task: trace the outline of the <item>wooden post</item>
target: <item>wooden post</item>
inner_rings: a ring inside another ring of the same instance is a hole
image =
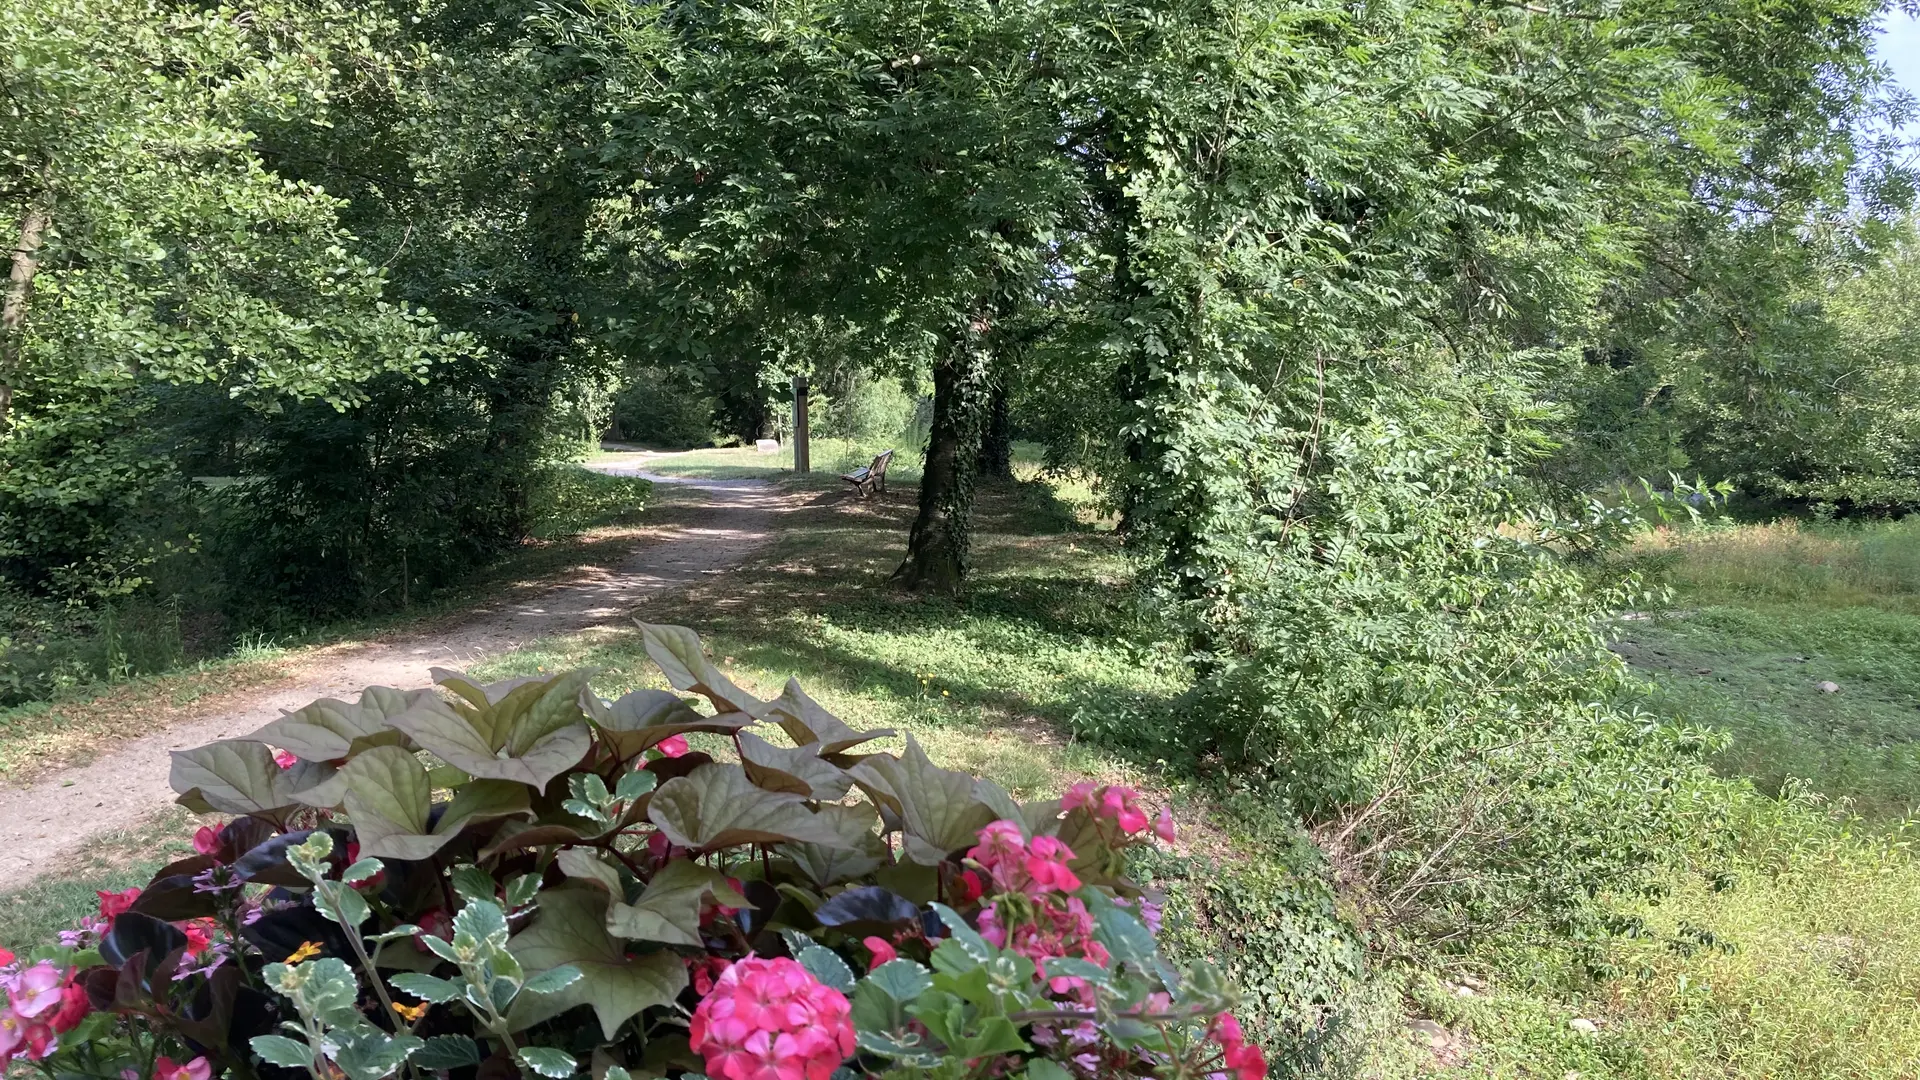
[[[808,406],[809,386],[805,375],[794,375],[792,381],[794,399],[793,410],[793,437],[794,471],[799,474],[810,474],[810,456]]]

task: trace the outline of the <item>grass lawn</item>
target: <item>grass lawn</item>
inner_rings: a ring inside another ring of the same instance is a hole
[[[1920,1076],[1920,873],[1906,822],[1920,795],[1920,522],[1812,525],[1787,523],[1712,526],[1655,535],[1635,555],[1675,592],[1671,604],[1619,622],[1616,650],[1652,681],[1649,708],[1722,733],[1727,742],[1715,759],[1721,775],[1752,788],[1732,796],[1699,836],[1698,873],[1678,877],[1668,898],[1638,909],[1639,930],[1611,947],[1602,971],[1586,971],[1566,954],[1512,953],[1487,957],[1495,976],[1490,994],[1464,999],[1415,976],[1406,990],[1423,1014],[1442,1018],[1480,1044],[1460,1076],[1790,1080],[1910,1080]],[[1574,1016],[1598,1022],[1599,1034],[1568,1039]]]

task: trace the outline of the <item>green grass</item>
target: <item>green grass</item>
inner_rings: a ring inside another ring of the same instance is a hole
[[[32,885],[0,893],[0,947],[22,952],[53,942],[59,931],[75,924],[84,915],[98,909],[97,891],[117,891],[146,884],[155,872],[171,861],[192,854],[191,835],[198,822],[182,809],[172,808],[150,819],[102,837],[86,850],[50,869]]]
[[[1495,1077],[1611,1077],[1668,1080],[1913,1080],[1920,1069],[1920,863],[1913,858],[1906,821],[1920,802],[1920,522],[1815,525],[1784,523],[1713,526],[1655,535],[1635,555],[1673,589],[1672,604],[1620,622],[1616,650],[1655,683],[1650,708],[1723,733],[1727,743],[1715,763],[1732,786],[1703,800],[1695,873],[1677,876],[1667,898],[1631,909],[1641,928],[1608,949],[1601,972],[1586,971],[1571,950],[1515,951],[1481,957],[1492,977],[1490,992],[1465,999],[1408,975],[1402,994],[1412,1013],[1438,1018],[1477,1044],[1461,1075]],[[1576,1015],[1600,1022],[1598,1035],[1578,1035],[1567,1026]],[[1404,1065],[1379,1075],[1413,1075]]]
[[[810,478],[798,478],[793,472],[793,449],[785,444],[776,453],[762,453],[753,447],[712,448],[680,451],[656,451],[642,448],[639,444],[608,444],[588,459],[592,463],[612,463],[635,466],[663,476],[725,480],[745,479],[795,481],[822,487],[839,486],[838,476],[869,464],[877,454],[890,447],[896,451],[888,472],[888,481],[908,491],[919,482],[921,464],[919,447],[905,444],[876,445],[838,439],[816,439],[810,447]]]

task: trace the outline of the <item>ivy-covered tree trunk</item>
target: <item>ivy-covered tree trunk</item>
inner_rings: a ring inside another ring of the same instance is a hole
[[[10,273],[0,305],[0,432],[5,432],[10,422],[11,401],[19,369],[26,314],[45,236],[51,225],[50,201],[44,196],[34,198],[26,211],[11,257]]]
[[[978,458],[978,471],[981,476],[1012,479],[1012,431],[1011,427],[1009,378],[1006,365],[998,363],[990,374],[990,394],[981,449]]]
[[[964,587],[971,527],[971,514],[977,458],[990,397],[990,362],[986,339],[992,328],[985,317],[977,315],[949,343],[934,369],[934,410],[920,488],[919,513],[911,531],[907,558],[894,574],[894,579],[907,589],[958,595]]]

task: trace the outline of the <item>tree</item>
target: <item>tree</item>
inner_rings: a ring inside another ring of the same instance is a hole
[[[311,184],[289,184],[263,163],[251,126],[265,117],[291,120],[334,88],[332,58],[367,25],[362,16],[338,4],[268,4],[241,18],[231,12],[155,0],[131,4],[9,2],[0,21],[0,84],[9,106],[0,116],[0,200],[17,228],[0,331],[0,564],[14,581],[80,596],[135,588],[157,542],[137,525],[180,480],[147,433],[155,386],[193,383],[265,408],[285,398],[351,403],[360,382],[381,372],[419,373],[439,354],[439,330],[422,312],[389,300],[380,267],[349,252],[339,200]]]

